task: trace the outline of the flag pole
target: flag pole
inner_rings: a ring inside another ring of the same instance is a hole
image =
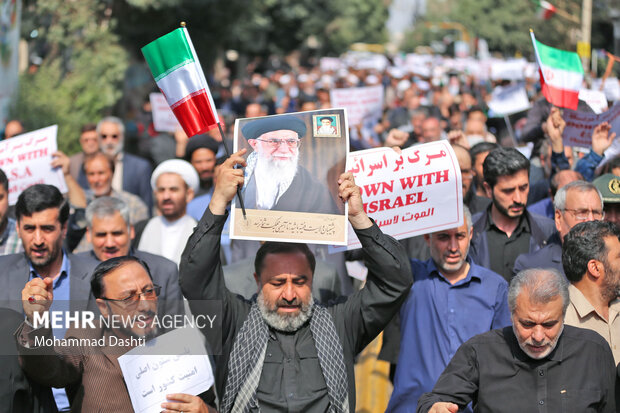
[[[231,156],[230,150],[228,148],[226,144],[226,138],[220,123],[219,118],[217,115],[217,112],[215,112],[215,117],[217,120],[217,124],[222,139],[222,143],[224,147],[227,157]],[[244,219],[247,220],[246,212],[241,192],[239,187],[237,187],[237,196],[239,200],[239,203],[241,207]],[[208,91],[208,87],[205,79],[204,78],[204,74],[201,67],[199,67],[200,69],[201,76],[203,79],[204,84]],[[180,24],[181,28],[186,29],[186,22],[181,20]],[[193,51],[193,46],[190,41],[189,41],[193,54],[196,55],[194,49]],[[213,110],[216,111],[215,107],[213,107]],[[213,105],[213,102],[210,103]]]

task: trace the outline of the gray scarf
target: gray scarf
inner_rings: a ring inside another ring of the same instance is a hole
[[[268,327],[261,315],[255,301],[251,307],[248,317],[242,326],[234,342],[228,365],[228,375],[221,405],[221,413],[248,413],[252,407],[258,408],[256,393],[262,371],[269,335]],[[348,381],[344,360],[344,353],[332,318],[326,308],[315,304],[310,321],[310,329],[315,342],[319,363],[326,382],[330,404],[330,413],[349,413],[348,391],[347,387]]]

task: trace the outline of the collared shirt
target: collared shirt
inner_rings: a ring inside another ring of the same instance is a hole
[[[620,364],[620,299],[613,300],[609,306],[609,321],[605,320],[596,310],[593,306],[580,290],[572,284],[569,287],[570,301],[565,318],[565,324],[592,330],[600,334],[609,344],[615,359],[616,364]]]
[[[612,353],[604,339],[593,331],[564,325],[564,330],[559,339],[555,349],[545,358],[538,360],[528,357],[519,346],[512,327],[491,331],[477,336],[462,345],[439,378],[432,392],[424,394],[419,401],[417,413],[426,413],[435,402],[452,402],[464,407],[471,400],[475,412],[491,412],[495,413],[512,412],[545,413],[568,412],[582,413],[597,412],[616,413],[614,391],[616,371]]]
[[[501,275],[508,281],[512,278],[513,266],[516,259],[519,255],[530,251],[530,241],[531,233],[529,221],[522,215],[517,226],[510,237],[493,223],[491,205],[487,211],[488,217],[485,231],[489,247],[490,257],[490,270]]]
[[[510,325],[510,315],[507,300],[507,283],[501,276],[475,264],[468,258],[470,268],[465,278],[452,285],[440,272],[431,258],[427,261],[411,260],[414,282],[407,300],[401,308],[401,347],[394,380],[394,388],[387,411],[392,412],[408,412],[414,410],[418,399],[422,394],[431,390],[439,376],[443,371],[462,343],[476,335],[494,329]]]
[[[70,289],[70,262],[65,252],[63,250],[63,257],[59,276],[52,282],[54,299],[50,307],[50,311],[69,311]],[[65,390],[61,388],[53,388],[52,391],[59,411],[68,411],[69,407],[69,402]],[[54,328],[53,333],[54,337],[60,339],[64,338],[67,328]],[[30,268],[30,280],[40,276],[33,267],[31,262],[29,262]]]
[[[115,167],[112,182],[112,186],[114,190],[119,191],[123,191],[123,158],[124,154],[121,150],[117,155],[115,159]]]
[[[50,308],[50,311],[69,311],[70,289],[70,262],[65,252],[63,250],[62,262],[59,275],[53,282],[53,301]],[[67,329],[62,329],[53,329],[54,336],[57,338],[64,338]],[[32,264],[29,260],[30,270],[30,281],[36,277],[42,277],[36,271],[32,265]]]
[[[23,247],[20,239],[17,232],[16,227],[16,222],[13,218],[8,218],[7,225],[5,230],[0,237],[0,255],[7,255],[23,251]]]

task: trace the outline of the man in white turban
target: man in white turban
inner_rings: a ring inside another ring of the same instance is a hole
[[[149,220],[141,234],[137,249],[163,256],[179,264],[181,255],[187,240],[192,233],[197,222],[186,213],[187,205],[192,199],[199,185],[199,176],[191,164],[183,160],[174,159],[162,162],[154,171],[151,177],[151,185],[153,189],[157,208],[160,215]]]

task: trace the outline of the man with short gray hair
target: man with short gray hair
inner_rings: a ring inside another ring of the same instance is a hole
[[[134,237],[134,229],[129,220],[129,206],[122,200],[112,197],[100,197],[91,202],[86,209],[86,219],[88,224],[86,237],[92,245],[92,250],[77,255],[89,259],[93,269],[102,261],[117,257],[129,255],[139,258],[149,266],[154,283],[162,287],[158,302],[158,314],[184,314],[183,299],[178,282],[178,271],[175,263],[161,256],[142,251],[131,249],[131,242]]]
[[[150,184],[150,178],[152,170],[151,166],[147,160],[125,152],[124,150],[125,128],[122,120],[117,117],[110,116],[102,119],[97,125],[96,130],[101,150],[103,152],[115,162],[114,173],[112,183],[112,187],[117,191],[123,190],[134,194],[140,197],[146,204],[150,211],[153,205],[152,190]]]
[[[582,222],[602,219],[604,215],[602,196],[596,187],[590,182],[579,180],[568,183],[559,189],[554,197],[555,225],[558,232],[550,237],[546,246],[534,252],[520,255],[516,260],[513,271],[515,274],[527,268],[553,268],[564,274],[562,262],[562,243],[567,233],[578,223]]]
[[[564,325],[564,318],[569,302],[568,282],[557,270],[536,268],[522,271],[511,280],[508,297],[512,320],[512,326],[478,335],[462,345],[438,380],[432,392],[424,394],[419,401],[417,413],[455,413],[471,402],[474,412],[553,412],[566,411],[567,407],[576,412],[616,412],[614,391],[616,370],[611,351],[603,338],[592,331]]]

